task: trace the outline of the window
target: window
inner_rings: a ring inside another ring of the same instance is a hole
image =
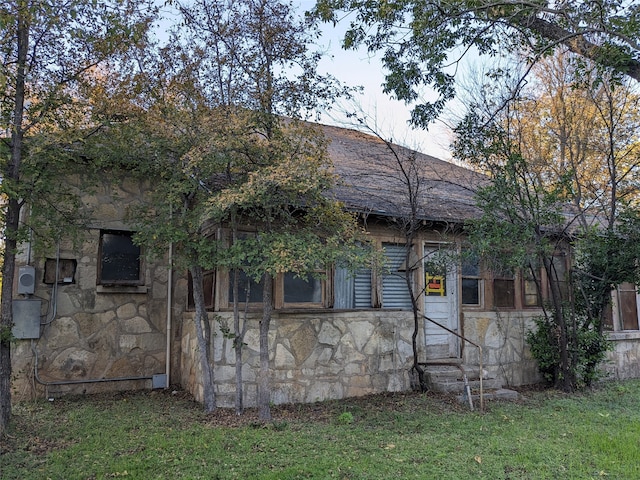
[[[386,260],[385,270],[382,275],[382,308],[412,308],[411,296],[406,281],[405,273],[405,268],[407,253],[407,246],[403,244],[398,244],[384,243],[383,247]]]
[[[238,292],[239,302],[243,304],[247,301],[247,293],[249,303],[262,303],[263,297],[263,286],[264,282],[262,279],[258,282],[252,279],[242,270],[238,270]],[[229,272],[229,291],[228,293],[229,303],[232,304],[234,300],[233,289],[234,275],[234,271]]]
[[[292,272],[277,275],[273,282],[273,302],[276,309],[286,308],[309,307],[325,307],[327,302],[326,287],[323,277],[327,273],[323,270],[317,272],[317,275],[300,276]],[[254,309],[261,308],[263,300],[263,279],[257,282],[239,270],[238,296],[239,303],[245,305],[248,292],[249,300],[249,306]],[[228,309],[233,307],[234,296],[233,291],[233,282],[234,272],[222,271],[220,275],[220,308]],[[208,304],[207,308],[214,306]]]
[[[412,303],[405,277],[407,247],[403,244],[386,243],[382,245],[387,260],[385,273],[379,273],[367,268],[352,272],[337,266],[330,276],[325,268],[319,269],[312,274],[300,276],[294,272],[281,273],[274,278],[272,296],[275,309],[297,308],[325,308],[348,309],[391,308],[411,309]],[[207,296],[207,308],[228,309],[233,308],[233,271],[220,270],[215,273],[216,283],[212,273],[211,280],[205,287],[205,296]],[[263,300],[263,284],[251,279],[244,273],[240,271],[238,299],[244,305],[249,288],[249,303],[252,308],[260,308]],[[191,305],[193,300],[190,294],[189,300]],[[192,282],[189,278],[190,293]],[[411,272],[412,280],[415,272]]]
[[[515,281],[513,275],[505,272],[500,274],[500,276],[494,277],[493,284],[493,304],[494,308],[515,308]]]
[[[372,270],[365,268],[350,272],[343,268],[337,268],[333,278],[334,283],[333,287],[335,296],[333,307],[337,309],[395,308],[412,308],[411,298],[405,276],[407,248],[405,244],[383,243],[384,254],[386,258],[385,268],[380,276],[374,274]]]
[[[143,285],[141,261],[141,251],[139,246],[135,245],[132,238],[133,232],[123,231],[104,230],[100,232],[98,276],[98,284],[103,285]]]
[[[523,271],[522,282],[522,302],[524,307],[539,307],[542,305],[540,293],[537,282],[529,268],[528,268]],[[538,277],[538,281],[540,281],[540,277]]]
[[[547,279],[550,282],[556,281],[560,290],[563,300],[568,301],[570,291],[569,284],[569,280],[567,264],[567,259],[565,255],[560,254],[552,256],[552,267],[551,278]]]
[[[622,330],[638,330],[638,295],[636,286],[631,283],[623,283],[617,287],[618,305],[618,313],[620,326]]]
[[[284,306],[307,305],[312,305],[323,306],[323,283],[321,279],[313,275],[300,276],[292,272],[287,272],[280,276],[280,280],[282,284],[282,295]]]
[[[215,289],[215,271],[208,271],[203,273],[203,291],[205,306],[206,309],[214,309]],[[195,309],[195,303],[193,295],[193,280],[190,272],[188,272],[188,309]]]
[[[481,290],[482,280],[480,274],[480,264],[478,258],[470,258],[463,261],[461,270],[462,272],[462,287],[461,300],[463,305],[477,306],[481,306]]]
[[[334,308],[339,309],[351,309],[372,308],[372,273],[370,269],[360,269],[354,272],[350,272],[345,268],[336,268],[335,272],[333,285],[334,289]]]

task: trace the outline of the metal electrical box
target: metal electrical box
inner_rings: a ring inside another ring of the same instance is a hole
[[[17,339],[36,339],[40,337],[41,300],[33,299],[17,299],[12,302],[13,310],[13,317],[14,325],[12,329],[13,336]]]
[[[152,377],[152,388],[155,389],[164,388],[168,388],[167,381],[167,375],[165,374],[154,374]]]
[[[35,290],[35,267],[27,265],[19,267],[18,274],[18,294],[34,294]]]

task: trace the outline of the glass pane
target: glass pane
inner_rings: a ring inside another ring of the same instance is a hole
[[[480,305],[480,296],[479,291],[480,281],[479,279],[463,278],[462,281],[462,304],[469,305]]]
[[[284,303],[322,303],[322,281],[310,275],[307,277],[298,277],[295,273],[289,272],[284,274],[283,282],[284,284]]]
[[[477,259],[473,259],[469,258],[464,260],[462,264],[462,276],[476,277],[480,277],[480,271],[479,262]]]
[[[637,296],[636,289],[634,285],[630,283],[622,283],[619,288],[619,306],[621,317],[622,328],[625,330],[638,330]]]
[[[132,234],[129,232],[119,232],[115,233],[102,233],[101,281],[104,282],[136,282],[140,280],[140,247],[134,244],[132,240]]]
[[[515,308],[514,280],[510,279],[495,279],[493,283],[494,291],[494,306],[500,308]]]
[[[524,280],[523,284],[524,296],[524,305],[529,307],[536,306],[540,306],[541,304],[537,286],[535,280]]]
[[[247,290],[249,294],[249,303],[262,303],[263,297],[263,285],[264,283],[262,279],[258,282],[256,282],[247,276],[245,272],[239,270],[238,275],[238,294],[240,303],[244,303],[247,299]],[[229,273],[229,300],[231,304],[234,300],[233,289],[234,273],[233,271]]]

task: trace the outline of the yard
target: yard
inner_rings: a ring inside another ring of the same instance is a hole
[[[622,383],[608,383],[586,393],[569,396],[554,391],[522,390],[523,400],[515,403],[488,402],[485,413],[473,412],[447,397],[430,394],[390,394],[334,402],[273,407],[275,421],[269,425],[259,425],[253,410],[240,417],[225,409],[206,416],[199,405],[182,392],[143,392],[67,398],[16,405],[9,437],[0,443],[0,477],[4,479],[99,479],[123,477],[133,479],[400,479],[587,479],[591,478],[640,479],[640,381]]]

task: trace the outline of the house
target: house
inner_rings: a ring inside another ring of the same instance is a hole
[[[328,270],[326,277],[304,281],[286,273],[274,281],[274,314],[270,333],[273,403],[305,402],[411,389],[414,333],[413,313],[404,276],[407,270],[416,289],[425,291],[419,306],[424,316],[415,335],[419,363],[429,370],[434,387],[453,369],[453,385],[463,369],[477,370],[482,359],[483,376],[495,386],[513,386],[535,383],[541,379],[524,339],[543,301],[530,278],[520,275],[493,277],[476,262],[449,261],[443,269],[441,259],[458,258],[463,245],[462,223],[479,215],[473,191],[487,181],[485,177],[464,168],[406,149],[389,145],[373,136],[342,128],[323,126],[336,171],[342,180],[334,193],[348,209],[356,212],[376,243],[384,249],[389,269],[379,273],[364,269],[351,274],[340,269]],[[124,178],[115,186],[109,181],[82,198],[95,214],[81,246],[64,241],[48,252],[33,252],[28,244],[19,255],[15,289],[13,362],[15,399],[74,393],[181,386],[203,399],[187,274],[170,268],[172,251],[159,261],[146,261],[127,226],[125,211],[151,188],[149,184]],[[205,272],[205,296],[215,334],[213,352],[218,406],[233,406],[235,394],[235,357],[231,341],[220,330],[232,319],[228,271]],[[640,377],[640,336],[637,295],[633,286],[615,291],[611,338],[616,343],[607,368],[617,378]],[[259,289],[253,289],[243,359],[245,405],[255,404],[259,363]],[[407,218],[419,226],[408,247],[405,233]],[[416,201],[409,203],[409,187],[414,188]]]

